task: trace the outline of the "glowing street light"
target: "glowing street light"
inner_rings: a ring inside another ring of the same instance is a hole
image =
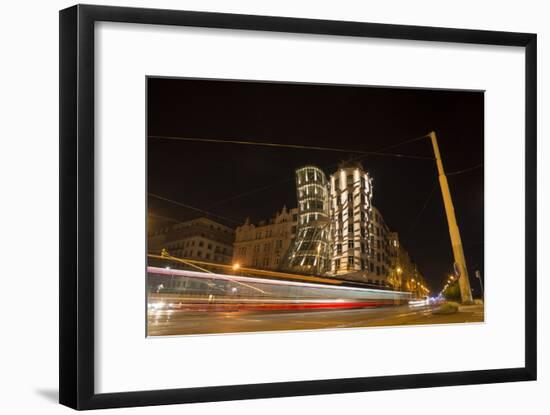
[[[235,271],[239,269],[240,268],[240,264],[238,263],[234,263],[232,267],[233,270]]]

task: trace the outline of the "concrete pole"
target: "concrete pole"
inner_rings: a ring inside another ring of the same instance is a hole
[[[459,284],[462,302],[467,303],[472,302],[472,296],[467,267],[459,230],[457,223],[453,204],[449,187],[442,162],[435,132],[429,133],[433,147],[439,175],[439,180],[445,208],[453,251],[454,259],[460,271]]]

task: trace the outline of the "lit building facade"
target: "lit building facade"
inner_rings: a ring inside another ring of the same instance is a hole
[[[351,165],[342,167],[330,176],[331,234],[332,243],[331,268],[331,275],[337,275],[352,274],[361,271],[367,271],[369,267],[369,254],[371,250],[370,231],[370,218],[372,210],[372,181],[359,165]]]
[[[327,179],[323,171],[315,166],[306,166],[296,170],[296,183],[298,210],[297,234],[293,244],[286,257],[284,268],[297,272],[324,275],[330,268],[330,216],[328,191],[329,192]]]
[[[390,231],[381,214],[373,204],[373,180],[359,163],[343,163],[336,172],[327,179],[323,171],[315,166],[305,166],[296,170],[296,192],[298,207],[287,211],[286,206],[267,222],[263,221],[252,225],[249,220],[236,229],[233,257],[233,263],[241,266],[262,269],[281,270],[298,273],[319,275],[412,292],[425,285],[423,278],[399,240],[397,233]]]
[[[205,217],[195,219],[178,223],[174,225],[153,231],[148,234],[148,252],[159,254],[162,249],[166,249],[171,256],[182,258],[201,260],[207,262],[222,264],[230,264],[233,254],[233,244],[235,237],[235,231],[231,228]]]
[[[296,234],[298,219],[298,209],[294,208],[289,210],[284,206],[281,212],[277,212],[273,218],[266,222],[262,221],[257,224],[253,224],[247,219],[243,225],[238,227],[235,232],[235,241],[233,249],[233,263],[245,267],[276,270],[281,268],[286,254],[289,249]]]
[[[390,275],[389,277],[391,286],[396,289],[413,292],[419,297],[427,294],[429,290],[423,276],[416,265],[411,259],[408,253],[400,240],[397,232],[389,232],[389,239]]]
[[[390,231],[381,214],[377,208],[373,207],[371,214],[370,232],[371,248],[369,259],[368,282],[372,282],[379,285],[392,286],[391,275],[390,240]]]

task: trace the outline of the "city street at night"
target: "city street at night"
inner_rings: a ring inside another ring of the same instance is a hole
[[[343,310],[286,312],[278,311],[218,311],[208,312],[202,311],[196,312],[173,310],[156,310],[148,312],[148,336],[219,333],[254,332],[280,330],[293,330],[334,329],[401,325],[417,325],[484,322],[483,305],[462,306],[457,313],[447,314],[437,314],[438,305],[424,306],[417,307],[405,305],[376,308]]]
[[[484,90],[468,91],[220,80],[175,79],[150,77],[147,82],[147,336],[375,327],[385,326],[484,322]]]

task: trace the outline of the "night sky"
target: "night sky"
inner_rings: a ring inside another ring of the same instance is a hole
[[[375,151],[436,131],[446,173],[476,168],[448,177],[473,289],[479,294],[479,283],[473,278],[476,268],[483,273],[484,209],[483,169],[484,151],[484,95],[478,91],[432,90],[391,88],[179,79],[148,78],[148,192],[209,212],[212,218],[236,228],[248,216],[254,222],[272,217],[283,206],[296,207],[294,170],[306,164],[318,165],[329,175],[335,171],[339,162],[358,156],[354,153],[170,140],[150,137],[157,136],[233,140],[329,147],[365,151]],[[439,291],[453,267],[453,258],[445,214],[434,160],[363,154],[360,161],[374,180],[373,203],[380,211],[391,230],[397,231],[403,244],[426,278],[433,293]],[[183,221],[204,214],[149,196],[150,229],[167,223],[162,217]],[[391,153],[433,157],[431,141],[427,138],[386,150]]]

